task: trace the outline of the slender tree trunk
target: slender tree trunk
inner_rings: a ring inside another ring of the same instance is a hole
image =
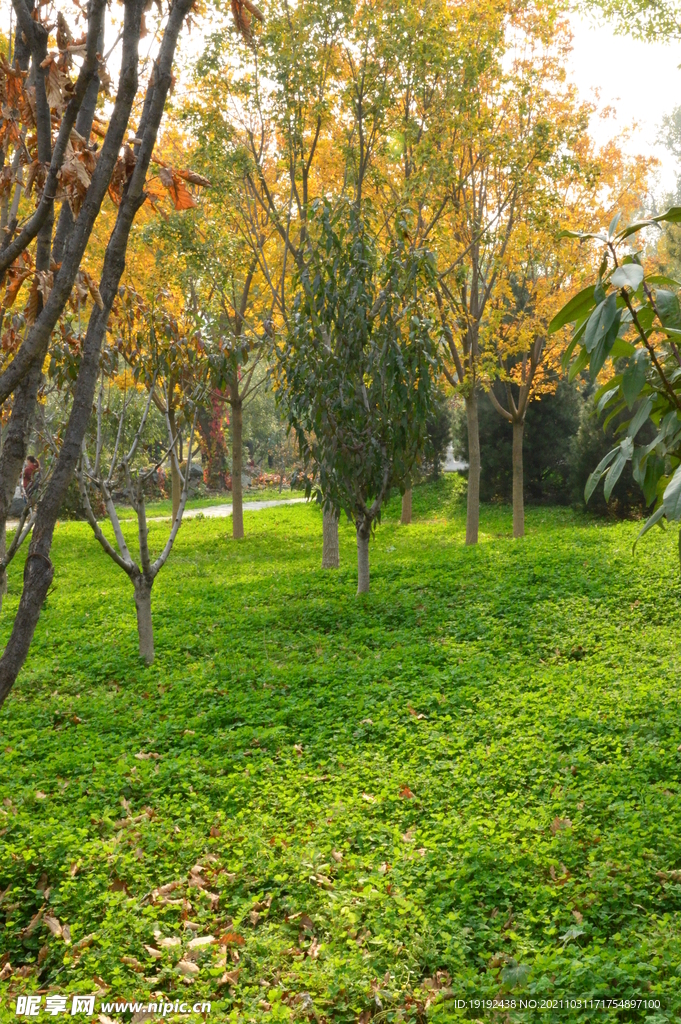
[[[2,604],[8,588],[6,570],[0,569],[0,612],[2,609]],[[4,521],[0,526],[0,560],[4,559],[7,550],[6,537],[6,524]]]
[[[231,406],[232,411],[232,522],[234,539],[240,539],[244,537],[243,517],[242,459],[242,441],[243,413],[241,400],[232,400]]]
[[[148,666],[154,662],[154,649],[153,628],[151,610],[151,586],[142,578],[134,583],[134,593],[137,618],[137,623],[139,643],[139,654]]]
[[[170,459],[171,470],[172,521],[175,522],[181,501],[182,483],[179,469],[180,453],[178,436],[175,446],[175,457]],[[177,433],[175,413],[175,409],[169,409],[168,415],[172,436],[176,437]]]
[[[370,526],[367,530],[363,524],[357,527],[358,578],[358,583],[357,594],[368,593],[370,588],[369,552]]]
[[[481,464],[480,453],[479,428],[477,396],[475,389],[465,398],[467,418],[469,460],[467,506],[466,539],[466,545],[477,544],[479,527],[479,501]]]
[[[339,568],[339,551],[338,518],[334,510],[324,511],[323,518],[323,543],[322,568],[328,569]]]
[[[512,455],[513,477],[513,538],[520,538],[524,536],[524,494],[523,471],[523,444],[524,420],[513,420],[513,450]]]
[[[401,520],[401,525],[409,525],[412,521],[412,491],[411,486],[404,492],[402,497]]]

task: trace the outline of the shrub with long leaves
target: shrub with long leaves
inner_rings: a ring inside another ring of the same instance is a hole
[[[681,521],[681,284],[665,276],[646,273],[639,252],[632,249],[631,240],[643,230],[664,223],[681,223],[681,207],[674,207],[662,214],[630,225],[618,231],[619,216],[613,219],[607,233],[564,233],[604,247],[597,282],[576,294],[551,321],[550,334],[574,323],[573,337],[565,353],[564,366],[577,353],[568,370],[571,379],[588,367],[594,383],[610,362],[613,371],[595,392],[598,411],[607,413],[606,423],[627,410],[631,412],[618,429],[624,433],[619,443],[603,458],[590,475],[584,492],[587,502],[603,477],[606,501],[628,462],[632,463],[634,479],[641,485],[647,505],[655,507],[639,534],[639,538],[657,523]],[[637,444],[637,437],[648,420],[656,427],[655,437],[648,444]],[[681,531],[678,548],[681,559]]]
[[[334,210],[325,202],[314,207],[312,225],[315,241],[304,270],[298,275],[294,305],[283,345],[277,349],[276,392],[296,436],[304,463],[314,470],[315,483],[308,477],[308,495],[314,490],[326,509],[344,510],[357,527],[359,580],[358,591],[368,590],[368,541],[392,488],[405,489],[423,446],[427,420],[433,406],[436,353],[433,325],[428,313],[426,297],[434,269],[430,253],[410,247],[405,223],[397,224],[396,240],[387,252],[380,252],[366,220],[353,204],[341,204]]]

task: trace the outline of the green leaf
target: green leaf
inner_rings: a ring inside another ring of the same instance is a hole
[[[681,288],[681,284],[675,280],[664,275],[650,275],[646,277],[647,283],[655,286],[664,285],[671,287]]]
[[[649,418],[653,403],[653,396],[649,396],[639,407],[628,428],[627,436],[634,439],[640,429],[647,420]]]
[[[639,533],[633,548],[640,539],[655,525],[665,516],[665,509],[663,504],[661,504],[647,521]]]
[[[571,383],[579,373],[586,367],[589,362],[589,354],[585,348],[582,348],[578,357],[573,362],[570,367],[568,375],[568,379]]]
[[[681,223],[681,206],[675,206],[670,208],[665,212],[651,219],[656,223]]]
[[[667,223],[681,223],[681,207],[672,207],[664,213],[646,220],[637,222],[630,225],[617,235],[617,240],[621,241],[641,230],[654,224]]]
[[[609,413],[606,417],[603,423],[602,428],[604,432],[606,431],[608,426],[613,419],[626,407],[626,403],[622,400],[612,407]]]
[[[564,371],[569,364],[573,351],[577,344],[578,339],[574,336],[567,348],[561,357],[561,366]]]
[[[593,286],[588,286],[571,298],[559,312],[554,317],[549,325],[548,334],[551,335],[567,324],[576,321],[586,314],[596,303]]]
[[[621,311],[617,310],[613,321],[604,337],[600,338],[591,356],[590,367],[590,376],[592,381],[595,380],[612,348],[620,327],[621,315]]]
[[[619,446],[610,451],[599,463],[595,470],[591,473],[586,483],[584,495],[587,504],[605,470],[609,465],[620,450]]]
[[[597,406],[597,412],[599,416],[612,398],[619,393],[619,387],[615,386],[606,391],[601,397]]]
[[[621,443],[616,456],[606,475],[604,486],[604,495],[606,502],[609,500],[613,489],[619,478],[628,460],[630,459],[633,452],[633,442],[631,438],[627,438]]]
[[[635,355],[636,347],[632,344],[619,337],[617,337],[614,342],[610,355],[613,362],[623,357]]]
[[[655,299],[655,306],[659,314],[661,320],[665,328],[670,328],[676,330],[681,330],[681,309],[677,295],[673,292],[661,289],[656,292]]]
[[[643,269],[640,265],[632,263],[618,267],[611,276],[610,283],[618,289],[627,288],[635,292],[642,283],[644,275]]]
[[[657,486],[660,479],[664,472],[665,464],[665,460],[661,457],[657,455],[651,455],[646,459],[645,474],[642,485],[642,488],[646,502],[646,505],[650,505],[655,499],[657,492]]]
[[[676,520],[681,519],[681,466],[678,466],[671,480],[664,491],[663,500],[663,505],[666,516],[668,520]]]
[[[501,981],[512,988],[518,985],[522,985],[525,981],[530,972],[530,968],[525,965],[518,964],[505,967],[501,972]]]
[[[641,348],[636,353],[634,358],[622,376],[622,393],[629,409],[632,409],[635,402],[639,394],[645,383],[648,366],[648,360],[646,351]]]
[[[615,318],[617,311],[617,295],[613,291],[594,311],[589,319],[584,336],[584,342],[587,352],[592,353],[601,339],[605,337]]]
[[[621,213],[617,213],[612,219],[608,229],[608,235],[611,240],[614,236],[619,222],[621,218]]]

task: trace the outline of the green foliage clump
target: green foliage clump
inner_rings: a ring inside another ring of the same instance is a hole
[[[16,971],[1,984],[0,1021],[12,1021],[18,992],[106,991],[111,998],[211,999],[214,1021],[295,1021],[304,1013],[337,1024],[373,1018],[408,1022],[488,1019],[487,1010],[455,1009],[452,999],[648,999],[660,1008],[611,1009],[607,1020],[670,1023],[681,1015],[681,770],[677,632],[681,595],[669,577],[677,531],[648,536],[631,560],[632,523],[598,524],[568,509],[529,509],[524,543],[511,541],[510,511],[484,506],[480,545],[466,549],[462,482],[447,478],[414,490],[412,527],[399,527],[399,499],[392,499],[374,543],[373,590],[362,603],[353,598],[355,531],[340,521],[341,567],[337,574],[320,570],[321,513],[314,507],[277,508],[251,515],[246,539],[234,545],[223,520],[187,521],[157,591],[156,663],[147,670],[138,663],[127,581],[92,542],[85,524],[60,525],[55,534],[56,577],[23,674],[0,714],[0,950]],[[597,1016],[550,1005],[540,1016],[548,1024]],[[11,613],[19,599],[21,569],[14,569],[6,602]],[[70,946],[45,926],[47,916],[70,928]],[[539,1013],[516,1006],[505,1019],[531,1024]],[[151,544],[161,544],[168,524],[150,524]],[[199,973],[183,975],[177,965],[191,953]],[[190,950],[194,935],[225,940]],[[131,541],[135,523],[122,524]]]

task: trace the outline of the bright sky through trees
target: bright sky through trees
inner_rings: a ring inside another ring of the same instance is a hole
[[[634,119],[638,124],[638,130],[632,133],[631,141],[624,147],[626,152],[654,155],[660,160],[658,193],[664,193],[674,188],[676,171],[674,158],[663,146],[655,143],[662,118],[681,103],[681,47],[677,43],[647,42],[627,36],[617,36],[610,25],[598,26],[588,19],[572,15],[571,20],[574,36],[570,76],[577,84],[584,99],[593,99],[593,90],[599,90],[599,107],[615,107],[615,116],[604,120],[596,116],[592,118],[591,131],[597,143],[602,144]]]

